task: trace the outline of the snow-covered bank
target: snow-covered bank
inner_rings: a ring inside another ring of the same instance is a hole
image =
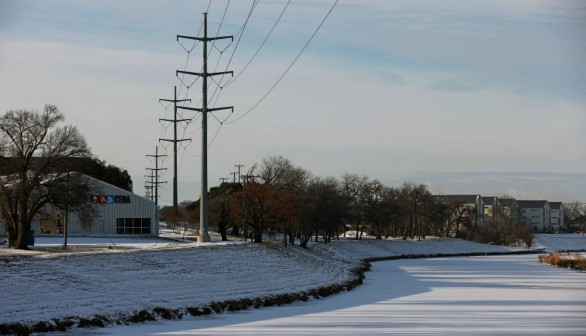
[[[538,234],[534,236],[533,243],[534,248],[545,248],[549,251],[586,251],[586,236],[583,234]]]
[[[100,315],[115,318],[121,314],[132,314],[141,310],[161,307],[170,309],[202,306],[211,302],[296,292],[343,282],[352,279],[351,269],[356,267],[364,258],[409,254],[438,254],[482,252],[507,252],[511,248],[482,245],[455,239],[432,239],[419,242],[397,240],[387,241],[335,241],[330,244],[313,244],[309,251],[296,246],[282,247],[279,243],[224,245],[208,245],[190,244],[124,253],[72,254],[49,254],[27,257],[4,257],[0,263],[0,286],[5,289],[0,308],[0,324],[16,322],[28,325],[41,321],[71,317],[75,320]]]
[[[299,248],[282,249],[277,245],[244,244],[246,245],[214,246],[128,253],[54,256],[50,258],[6,258],[0,264],[0,286],[5,289],[0,308],[0,323],[14,322],[29,323],[70,316],[89,317],[98,314],[107,316],[157,307],[174,308],[198,306],[214,301],[261,296],[265,293],[280,293],[311,288],[321,283],[344,281],[350,277],[348,270],[350,265],[294,252]]]

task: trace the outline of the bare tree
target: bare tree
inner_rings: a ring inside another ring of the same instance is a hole
[[[262,180],[264,184],[272,185],[278,192],[284,190],[291,191],[304,186],[309,176],[309,172],[302,168],[294,166],[290,161],[290,160],[281,156],[272,156],[263,159],[259,170],[259,176]]]
[[[402,189],[410,205],[411,211],[410,224],[404,232],[403,239],[407,239],[407,237],[414,238],[417,233],[419,240],[425,235],[426,229],[426,222],[419,220],[421,214],[419,210],[425,202],[429,201],[431,195],[427,188],[427,186],[423,184],[417,184],[408,181],[403,184]]]
[[[302,204],[305,191],[312,177],[311,173],[307,170],[293,165],[290,160],[281,156],[272,156],[263,159],[260,165],[259,172],[260,180],[266,185],[270,185],[278,197],[278,202],[274,202],[282,207],[281,216],[273,219],[270,229],[279,230],[282,234],[282,243],[287,246],[287,236],[291,237],[289,242],[294,243],[293,235],[295,230],[299,223],[299,210]]]
[[[578,201],[572,201],[574,202],[564,203],[563,208],[564,222],[567,227],[576,226],[580,229],[579,227],[581,223],[579,222],[584,222],[584,217],[586,214],[586,204]]]
[[[456,209],[451,207],[450,205],[442,201],[438,197],[434,197],[430,199],[428,210],[430,211],[429,215],[430,223],[431,228],[436,236],[441,237],[451,237],[452,231],[455,231],[454,226],[456,220],[456,216],[452,216]]]
[[[349,212],[347,218],[347,224],[355,224],[356,234],[355,239],[361,239],[365,223],[365,213],[366,209],[364,200],[366,195],[365,187],[368,183],[368,176],[360,176],[356,174],[351,174],[347,173],[342,176],[341,183],[342,194],[347,198],[349,206]]]
[[[385,211],[389,209],[385,203],[385,195],[384,195],[386,187],[379,181],[375,179],[364,184],[361,191],[361,197],[360,198],[361,202],[364,206],[364,221],[369,227],[370,231],[375,235],[376,239],[382,239],[383,232],[389,223],[389,219]]]
[[[21,249],[27,249],[27,240],[31,227],[34,218],[44,206],[53,202],[55,194],[59,189],[49,187],[62,179],[67,172],[58,170],[65,160],[74,157],[88,157],[90,153],[85,140],[76,127],[70,125],[60,126],[64,118],[55,105],[46,105],[42,112],[23,110],[17,110],[9,111],[0,118],[0,154],[4,156],[3,165],[3,175],[0,179],[0,210],[10,247]]]
[[[330,242],[333,237],[337,237],[340,231],[344,226],[344,221],[347,211],[346,199],[340,190],[338,181],[334,177],[324,178],[315,177],[310,182],[302,198],[303,201],[300,207],[301,215],[297,229],[300,239],[300,245],[305,248],[314,233],[316,237],[321,233],[325,242]]]
[[[238,223],[242,223],[242,228],[246,231],[250,230],[253,235],[253,241],[256,243],[262,243],[262,234],[274,224],[284,217],[282,202],[283,200],[272,186],[267,184],[253,183],[248,183],[241,192],[237,193],[232,204],[232,220]]]
[[[242,191],[242,185],[238,183],[223,183],[218,187],[213,188],[210,190],[209,209],[210,222],[216,224],[223,241],[228,241],[228,230],[232,228],[234,231],[235,224],[238,225],[233,221],[232,210],[232,205],[235,199],[235,194],[240,191]]]
[[[370,190],[374,191],[371,200],[369,209],[370,217],[369,221],[372,233],[377,239],[382,239],[383,235],[386,238],[392,235],[396,235],[401,222],[408,212],[405,207],[405,203],[401,198],[401,189],[384,186],[377,179],[370,183],[375,187]]]

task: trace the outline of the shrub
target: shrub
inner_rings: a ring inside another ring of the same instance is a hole
[[[487,222],[477,227],[466,230],[463,237],[465,239],[480,243],[492,245],[517,246],[522,246],[531,247],[533,236],[532,228],[526,225],[511,227],[509,225],[492,222]]]
[[[50,323],[44,321],[36,323],[32,326],[31,331],[34,333],[44,333],[57,331],[54,325]]]
[[[556,252],[553,252],[546,256],[540,256],[538,260],[542,263],[553,265],[560,267],[568,268],[577,270],[586,271],[586,256],[574,254],[562,255]]]
[[[12,323],[8,324],[4,324],[0,325],[0,334],[5,335],[30,335],[31,331],[29,327],[26,326],[19,323]]]
[[[155,321],[156,319],[150,312],[146,310],[143,310],[133,315],[128,318],[128,322],[135,323],[143,322],[148,321]]]
[[[158,315],[162,318],[166,320],[177,320],[182,318],[182,313],[178,310],[177,310],[158,307],[153,309],[153,312]]]

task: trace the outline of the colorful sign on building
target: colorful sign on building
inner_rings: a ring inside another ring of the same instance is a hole
[[[90,203],[105,204],[130,203],[131,203],[130,198],[130,196],[120,195],[91,195],[90,198]]]

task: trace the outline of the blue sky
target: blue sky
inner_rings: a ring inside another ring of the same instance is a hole
[[[221,81],[222,91],[214,106],[235,106],[234,114],[218,113],[209,120],[209,140],[217,134],[209,150],[209,186],[217,185],[220,177],[228,177],[236,164],[245,164],[245,170],[268,155],[282,155],[319,176],[339,176],[346,172],[364,174],[396,187],[406,180],[428,184],[434,193],[479,193],[483,195],[509,194],[520,199],[586,200],[586,52],[586,2],[565,0],[449,1],[340,1],[296,64],[265,100],[245,116],[293,61],[334,1],[292,0],[278,25],[249,67],[243,70],[286,5],[286,1],[262,0],[255,6],[240,40],[218,42],[210,56],[210,66],[218,71],[231,70],[239,77],[227,86],[228,76]],[[187,91],[175,75],[176,70],[200,71],[201,67],[201,44],[186,56],[193,43],[184,40],[183,47],[176,42],[176,35],[198,35],[209,1],[79,1],[63,0],[29,1],[1,0],[0,5],[0,112],[18,108],[41,109],[46,102],[58,105],[70,123],[81,129],[96,156],[131,172],[137,193],[143,194],[145,168],[155,166],[145,155],[154,154],[157,144],[166,156],[161,204],[171,204],[172,153],[168,143],[158,143],[159,138],[172,138],[171,128],[157,120],[172,117],[172,110],[158,103],[159,98],[172,98],[174,84],[179,86],[180,97],[201,100],[200,80]],[[199,198],[200,118],[180,128],[180,136],[194,140],[183,143],[179,155],[180,201]],[[228,1],[214,0],[209,7],[209,35],[238,35],[254,1],[231,1],[220,25]]]

